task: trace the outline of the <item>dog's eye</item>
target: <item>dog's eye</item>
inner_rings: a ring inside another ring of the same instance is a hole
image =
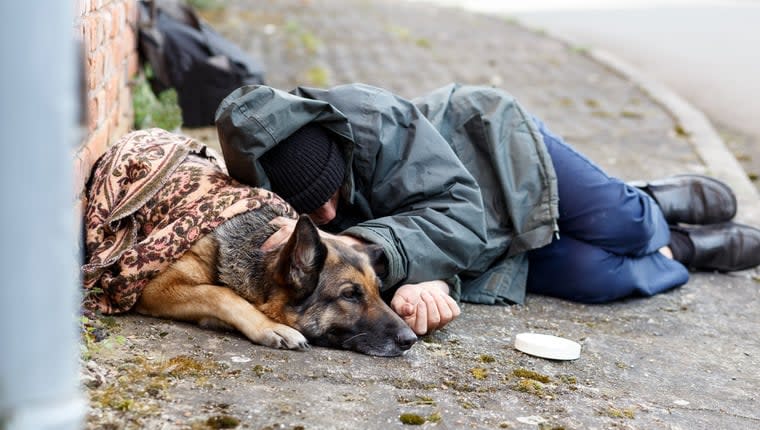
[[[361,297],[361,291],[359,287],[353,285],[353,286],[346,288],[341,291],[341,298],[347,300],[354,301],[358,301]]]

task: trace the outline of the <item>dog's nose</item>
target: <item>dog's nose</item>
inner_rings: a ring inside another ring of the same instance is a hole
[[[407,350],[411,348],[418,338],[411,329],[407,328],[403,329],[396,337],[396,342],[398,346],[401,350]]]

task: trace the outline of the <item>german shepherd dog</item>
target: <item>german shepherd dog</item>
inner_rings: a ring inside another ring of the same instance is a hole
[[[152,316],[195,322],[204,325],[219,325],[237,330],[255,343],[275,348],[306,349],[310,344],[346,349],[377,356],[399,356],[418,340],[410,328],[382,299],[379,292],[380,282],[372,263],[381,255],[379,248],[369,245],[360,250],[328,237],[321,237],[317,228],[307,216],[301,215],[291,237],[281,246],[266,252],[259,248],[277,228],[266,223],[274,217],[263,208],[233,217],[195,243],[192,248],[146,286],[135,307],[137,312]]]

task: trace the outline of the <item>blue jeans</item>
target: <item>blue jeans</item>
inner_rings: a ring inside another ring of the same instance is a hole
[[[660,254],[658,249],[669,244],[670,234],[667,224],[656,202],[642,191],[608,175],[604,171],[548,130],[540,120],[535,119],[546,145],[556,171],[559,196],[559,223],[560,238],[541,248],[529,252],[528,292],[553,296],[580,302],[593,303],[607,302],[630,296],[650,296],[684,284],[688,281],[688,271],[683,265]]]

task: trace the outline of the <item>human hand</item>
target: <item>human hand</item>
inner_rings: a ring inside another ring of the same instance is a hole
[[[270,224],[279,227],[279,230],[274,233],[263,243],[261,249],[264,251],[268,251],[277,247],[285,243],[290,237],[294,231],[296,224],[298,220],[284,217],[277,217],[268,223]],[[353,245],[364,244],[361,240],[351,236],[345,235],[335,235],[325,232],[320,229],[319,232],[321,238],[329,238],[343,242],[349,245]]]
[[[416,284],[409,284],[403,285],[397,289],[391,302],[391,306],[404,320],[416,334],[423,335],[443,327],[460,315],[461,311],[455,300],[448,295],[448,285],[442,281],[430,281]]]

